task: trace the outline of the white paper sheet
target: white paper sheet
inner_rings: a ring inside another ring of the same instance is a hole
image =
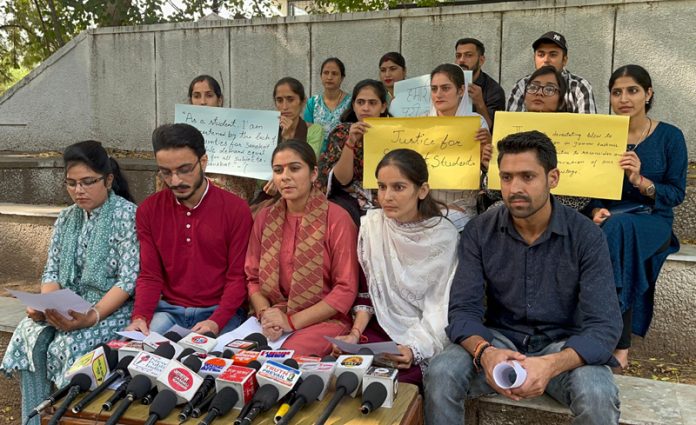
[[[117,331],[116,334],[135,341],[143,341],[146,337],[144,334],[138,331]]]
[[[221,335],[217,338],[217,344],[214,351],[223,351],[226,344],[236,339],[243,339],[248,335],[254,333],[262,333],[262,327],[257,318],[252,316],[244,322],[244,323],[234,330],[225,334]],[[280,349],[281,346],[292,333],[283,334],[278,340],[271,342],[269,340],[268,345],[274,349]]]
[[[367,348],[371,350],[374,355],[387,354],[392,354],[399,355],[400,353],[396,343],[392,341],[362,344],[353,344],[349,343],[325,336],[327,340],[338,347],[342,352],[350,354],[354,354],[363,348]]]
[[[26,306],[38,311],[43,312],[48,309],[55,310],[67,318],[72,319],[67,310],[72,310],[79,313],[84,313],[88,312],[92,305],[70,289],[63,289],[44,294],[36,294],[27,292],[12,290],[7,291]]]

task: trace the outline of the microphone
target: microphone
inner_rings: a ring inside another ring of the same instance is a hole
[[[175,358],[180,361],[195,353],[195,350],[191,348],[184,348],[180,354]]]
[[[116,389],[112,395],[107,401],[102,404],[102,409],[105,411],[110,411],[115,404],[126,396],[127,388],[131,380],[131,375],[125,377],[123,383]]]
[[[173,347],[175,352],[171,358],[175,358],[179,356],[184,349],[182,346],[168,338],[155,332],[151,332],[143,341],[143,347],[144,351],[152,353],[160,346],[164,344],[167,344]],[[176,338],[172,332],[168,332],[167,334],[172,337]],[[178,334],[175,335],[178,337]]]
[[[118,362],[115,369],[112,374],[108,377],[95,389],[88,394],[72,408],[72,412],[76,414],[83,410],[86,407],[98,396],[103,392],[114,382],[119,379],[130,375],[127,367],[133,359],[133,356],[126,356]]]
[[[258,359],[260,363],[264,364],[266,361],[273,360],[279,363],[283,363],[288,359],[292,358],[294,354],[294,350],[263,350],[259,352],[259,357]]]
[[[303,379],[301,376],[295,384],[292,389],[279,400],[281,404],[276,413],[274,417],[276,423],[288,412],[290,403],[294,400],[298,387],[303,383]],[[285,364],[296,369],[300,369],[297,360],[293,358],[285,360]]]
[[[134,357],[138,354],[144,350],[142,341],[130,341],[118,349],[118,359],[119,361],[128,356]]]
[[[250,362],[255,361],[262,363],[259,358],[260,353],[255,351],[240,351],[235,353],[232,359],[234,364],[240,366],[247,366]]]
[[[299,366],[304,377],[314,375],[322,379],[323,385],[322,390],[317,397],[318,400],[323,400],[331,384],[336,368],[336,359],[332,356],[323,357],[320,362],[310,363],[305,363]]]
[[[351,393],[357,389],[359,385],[359,379],[355,373],[347,371],[337,377],[336,386],[336,390],[331,400],[315,423],[315,425],[323,425],[331,415],[333,411],[344,396]]]
[[[368,368],[371,366],[374,356],[370,355],[361,355],[350,354],[339,356],[336,362],[336,375],[338,379],[342,373],[353,372],[358,380],[358,386],[350,393],[351,397],[356,397],[357,393],[359,389],[359,385]]]
[[[159,390],[170,389],[177,395],[177,404],[189,402],[195,394],[203,382],[203,378],[196,373],[201,368],[201,361],[195,356],[190,356],[182,363],[175,360],[170,361],[156,379],[156,385]]]
[[[39,404],[32,410],[31,410],[27,416],[27,421],[35,416],[48,407],[53,405],[56,401],[62,399],[68,392],[73,385],[74,377],[69,383],[62,387],[57,390],[53,393],[47,398]]]
[[[195,332],[191,332],[180,340],[179,343],[182,347],[186,348],[190,348],[195,351],[201,353],[207,353],[211,351],[215,348],[217,344],[217,340],[211,332],[209,332],[204,335]]]
[[[240,413],[238,419],[240,419],[250,406],[251,400],[258,386],[257,382],[254,376],[261,367],[261,364],[257,361],[251,361],[247,367],[234,365],[229,366],[216,380],[216,389],[218,393],[223,389],[227,387],[234,389],[237,395],[237,404],[233,407],[242,408],[242,413]]]
[[[152,385],[155,385],[157,377],[160,375],[171,361],[175,353],[175,349],[169,344],[162,344],[152,353],[144,351],[137,354],[128,366],[129,373],[133,376],[143,375],[149,378]]]
[[[262,346],[266,346],[268,342],[266,338],[263,334],[259,333],[253,333],[248,335],[243,339],[236,339],[231,341],[225,345],[225,348],[230,350],[235,354],[240,351],[258,351],[258,348]]]
[[[283,365],[274,361],[267,361],[256,374],[256,380],[260,386],[250,403],[245,406],[235,422],[236,425],[250,423],[258,414],[267,410],[282,397],[289,393],[299,380],[301,375],[301,371],[293,366],[297,365],[296,361],[292,359],[288,359]],[[275,394],[273,400],[270,400],[271,394]]]
[[[73,376],[70,382],[70,386],[63,402],[59,408],[54,414],[49,423],[49,425],[57,425],[62,417],[68,409],[71,402],[81,393],[89,390],[92,381],[91,380],[90,376],[80,373]]]
[[[73,363],[66,373],[64,378],[68,379],[78,374],[84,374],[88,376],[91,381],[89,389],[95,389],[98,385],[102,383],[109,373],[110,370],[115,367],[118,361],[118,355],[106,344],[101,344],[91,351],[86,353]]]
[[[367,372],[363,378],[363,387],[362,404],[360,410],[365,416],[372,411],[381,407],[391,408],[398,388],[398,384],[397,377],[398,371],[393,368],[376,367],[372,366]]]
[[[152,386],[150,390],[144,395],[140,401],[142,405],[150,405],[158,393],[160,389],[156,386]]]
[[[127,388],[126,396],[117,407],[112,415],[108,419],[104,425],[116,425],[122,416],[134,401],[142,398],[151,388],[150,380],[145,375],[138,375],[133,377]]]
[[[295,398],[289,409],[277,422],[278,425],[285,425],[307,404],[315,401],[325,388],[324,381],[317,375],[310,375],[304,379],[304,380],[297,390]]]
[[[212,401],[217,394],[217,393],[214,387],[199,404],[193,408],[190,416],[193,418],[197,418],[201,416],[202,412],[208,410]]]
[[[177,343],[181,340],[183,336],[180,334],[174,331],[169,331],[162,335],[162,336],[167,339],[173,342]]]
[[[226,415],[237,402],[237,392],[232,388],[226,387],[216,394],[210,405],[210,409],[206,417],[198,425],[210,425],[217,417]]]
[[[171,390],[165,390],[158,393],[149,408],[149,416],[144,425],[155,425],[157,421],[163,419],[169,415],[176,405],[176,396]]]
[[[236,419],[235,421],[235,425],[250,425],[255,418],[260,414],[270,409],[277,401],[279,397],[278,389],[272,385],[262,385],[254,396],[251,403],[251,407],[248,412],[238,424]]]
[[[216,377],[220,375],[226,366],[231,365],[232,361],[222,358],[212,357],[205,360],[205,361],[198,371],[199,375],[203,377],[203,381],[195,394],[178,415],[180,422],[186,421],[191,414],[196,406],[200,405],[207,395],[212,390],[214,390]]]

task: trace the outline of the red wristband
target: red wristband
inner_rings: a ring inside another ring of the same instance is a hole
[[[293,332],[297,331],[297,330],[292,321],[291,316],[292,315],[287,315],[287,317],[288,323],[290,327]]]

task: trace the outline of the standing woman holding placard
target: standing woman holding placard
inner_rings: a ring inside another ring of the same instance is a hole
[[[326,145],[330,132],[341,122],[340,118],[343,112],[350,107],[351,97],[341,89],[341,84],[346,75],[345,66],[341,60],[334,57],[326,59],[322,64],[320,71],[321,82],[324,90],[323,93],[314,95],[308,101],[304,113],[304,121],[310,124],[318,124],[322,126],[324,130],[324,145]],[[323,146],[321,151],[326,150]]]
[[[399,81],[406,79],[406,68],[405,59],[399,52],[388,52],[381,57],[379,63],[379,71],[380,79],[385,86],[388,92],[388,102],[389,104],[394,97],[394,84]]]
[[[60,387],[67,383],[65,374],[75,361],[98,345],[116,337],[115,332],[124,329],[129,322],[133,304],[132,298],[139,269],[139,248],[135,227],[135,206],[117,162],[108,156],[101,144],[95,141],[84,141],[67,147],[63,155],[65,166],[65,187],[74,204],[61,211],[55,223],[47,260],[41,280],[41,294],[69,288],[94,306],[86,312],[69,311],[69,318],[54,310],[42,312],[27,308],[27,317],[20,321],[11,338],[0,368],[6,373],[19,371],[22,396],[22,415],[25,420],[29,412],[50,394],[52,383]],[[40,419],[36,416],[31,423],[38,424]]]
[[[214,107],[223,107],[224,99],[220,85],[214,78],[208,75],[199,75],[192,80],[188,89],[188,102],[192,105]],[[206,173],[206,175],[216,186],[235,194],[247,201],[252,200],[256,187],[256,179],[213,173]],[[162,184],[158,178],[158,187]]]
[[[319,178],[322,185],[326,187],[326,191],[329,198],[347,210],[357,225],[365,211],[373,207],[372,193],[362,187],[364,158],[363,153],[363,139],[370,126],[363,120],[367,118],[382,117],[390,116],[387,110],[387,91],[384,85],[379,81],[367,79],[359,82],[355,87],[352,94],[352,102],[341,118],[341,123],[330,134],[326,151],[322,155],[319,162]]]
[[[481,167],[482,175],[487,172],[492,153],[491,137],[486,120],[480,115],[476,113],[469,113],[465,112],[466,98],[465,82],[463,70],[459,66],[452,64],[441,64],[431,72],[431,95],[432,107],[429,116],[478,116],[481,121],[481,125],[474,139],[481,143]],[[467,222],[477,214],[477,197],[480,190],[433,190],[432,194],[435,199],[447,205],[449,210],[447,216],[455,225],[460,232]]]
[[[624,329],[614,354],[623,368],[628,367],[628,352],[631,345],[631,334],[645,335],[652,319],[655,284],[660,270],[668,255],[679,250],[679,242],[672,230],[674,208],[683,202],[685,196],[688,159],[684,135],[677,127],[651,118],[647,114],[653,104],[655,95],[650,76],[645,69],[637,65],[626,65],[616,70],[611,76],[609,84],[611,106],[614,113],[630,117],[628,141],[628,148],[619,162],[625,173],[623,182],[622,199],[618,201],[598,200],[593,202],[592,216],[595,223],[601,225],[607,239],[620,303],[623,315]]]
[[[273,181],[282,197],[270,206],[262,209],[256,216],[247,251],[245,265],[250,301],[263,328],[263,332],[270,341],[276,341],[283,333],[294,332],[283,344],[283,348],[293,350],[300,355],[324,355],[330,353],[331,345],[324,337],[342,335],[350,329],[352,321],[348,314],[357,295],[358,269],[356,248],[357,230],[349,215],[340,207],[328,201],[324,194],[314,186],[318,173],[314,152],[306,142],[291,140],[278,144],[272,155]]]

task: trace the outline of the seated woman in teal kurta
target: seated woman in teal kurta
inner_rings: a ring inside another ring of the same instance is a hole
[[[65,373],[75,360],[99,344],[115,338],[115,332],[124,328],[129,322],[132,309],[132,298],[139,269],[139,247],[135,230],[135,209],[126,182],[120,174],[118,165],[98,142],[86,141],[69,146],[64,152],[66,189],[75,204],[63,210],[56,221],[41,285],[41,293],[47,293],[67,288],[77,293],[94,306],[86,313],[70,312],[69,319],[52,310],[41,312],[27,308],[27,316],[18,325],[7,348],[1,367],[5,372],[19,371],[21,379],[23,423],[31,410],[51,393],[51,381],[60,387],[66,383]],[[38,416],[32,420],[38,425]]]

